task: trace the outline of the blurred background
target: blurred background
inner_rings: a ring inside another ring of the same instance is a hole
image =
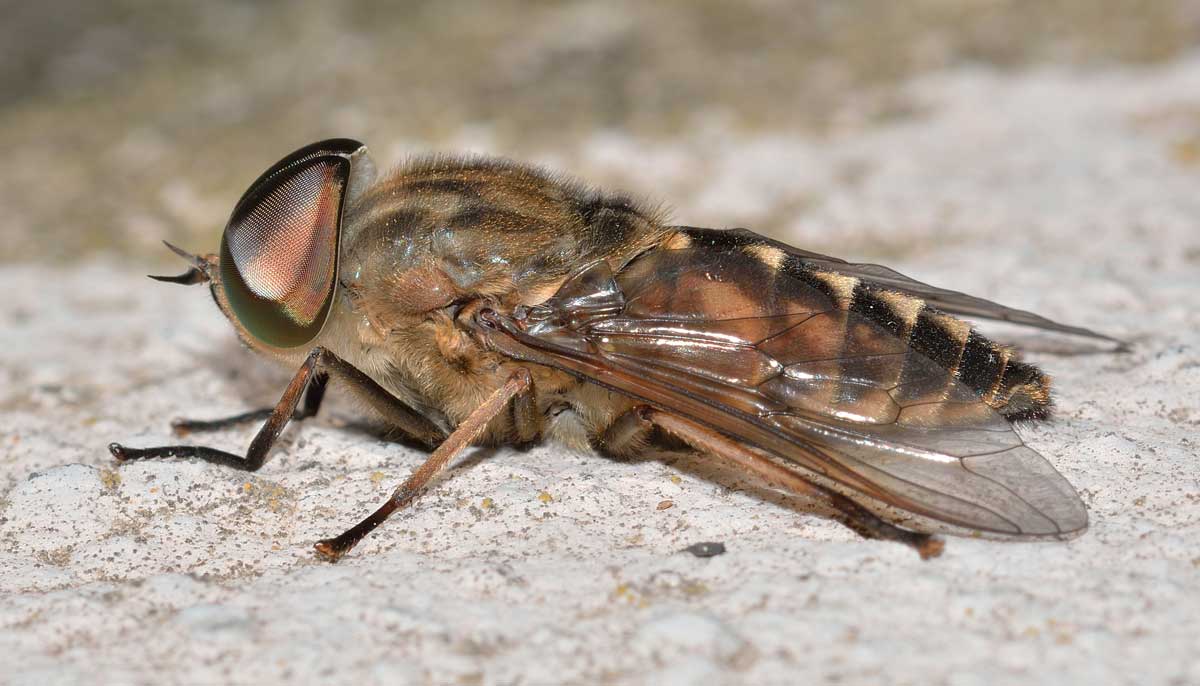
[[[70,262],[101,253],[139,262],[169,260],[159,243],[164,237],[202,253],[215,248],[228,211],[251,180],[290,150],[323,137],[345,136],[367,141],[381,166],[391,166],[408,154],[437,150],[490,152],[552,165],[589,180],[669,203],[683,222],[713,226],[744,225],[779,236],[823,202],[799,170],[793,179],[774,172],[752,185],[777,186],[767,199],[726,184],[714,192],[713,179],[725,173],[740,144],[758,144],[759,160],[780,137],[817,141],[923,116],[923,104],[904,86],[924,74],[956,67],[1002,71],[1045,67],[1090,71],[1169,61],[1194,47],[1200,37],[1200,3],[1171,0],[950,0],[815,2],[536,2],[174,2],[114,0],[108,2],[4,3],[0,28],[0,144],[7,156],[0,170],[0,264],[26,260]],[[850,182],[867,171],[849,163],[835,172]],[[870,256],[876,244],[864,239],[855,251]],[[814,231],[815,247],[836,249]]]

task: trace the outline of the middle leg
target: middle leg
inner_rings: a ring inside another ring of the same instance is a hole
[[[315,544],[316,552],[328,560],[334,563],[396,511],[411,504],[434,477],[444,470],[451,459],[460,453],[484,432],[490,421],[510,407],[510,403],[529,393],[532,383],[530,372],[522,368],[513,372],[506,382],[473,411],[408,479],[399,486],[385,503],[365,519],[336,537],[322,540]]]

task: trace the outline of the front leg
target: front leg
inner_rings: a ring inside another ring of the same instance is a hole
[[[322,347],[316,347],[310,354],[297,372],[243,456],[204,446],[164,446],[140,449],[126,447],[116,443],[109,444],[110,451],[118,461],[167,457],[191,457],[247,471],[255,471],[261,467],[267,454],[288,422],[294,415],[302,394],[309,385],[328,375],[343,381],[348,389],[380,414],[397,429],[408,436],[431,447],[446,437],[442,430],[386,390],[364,373]]]

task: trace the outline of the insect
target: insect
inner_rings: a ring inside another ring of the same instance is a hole
[[[258,470],[287,422],[316,414],[330,378],[375,410],[397,431],[433,452],[376,512],[340,535],[315,543],[319,555],[336,561],[395,511],[409,505],[454,456],[471,444],[528,444],[548,439],[621,457],[680,445],[823,504],[839,520],[866,537],[902,542],[931,557],[944,545],[931,528],[1009,538],[1064,538],[1087,528],[1087,511],[1071,485],[1015,433],[1012,422],[1047,418],[1051,404],[1048,378],[1010,349],[987,339],[955,315],[986,318],[1111,341],[1100,334],[910,279],[884,266],[856,264],[787,246],[748,231],[679,227],[628,199],[509,161],[436,156],[417,159],[379,177],[362,143],[334,138],[302,148],[277,163],[254,182],[233,209],[217,255],[195,256],[168,245],[192,264],[184,275],[152,278],[183,284],[208,283],[214,299],[247,346],[298,370],[275,407],[213,421],[176,421],[176,433],[198,432],[256,420],[265,422],[243,455],[201,446],[108,447],[118,460],[187,456],[245,470]]]

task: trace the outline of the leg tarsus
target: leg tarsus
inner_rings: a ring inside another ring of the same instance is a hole
[[[866,539],[885,540],[901,543],[915,549],[923,561],[940,556],[944,549],[944,541],[934,535],[903,529],[887,522],[849,498],[839,493],[829,491],[829,504],[837,511],[836,520]]]
[[[169,457],[194,458],[244,471],[255,471],[261,466],[262,462],[254,463],[249,461],[242,456],[216,449],[199,446],[163,446],[145,449],[130,448],[114,442],[109,444],[108,449],[115,459],[120,462],[144,459],[151,459]]]
[[[170,423],[173,434],[182,437],[194,433],[212,432],[248,423],[264,421],[269,418],[273,410],[269,408],[262,408],[226,417],[209,420],[200,420],[181,418],[173,419]],[[293,419],[301,418],[294,415]]]

